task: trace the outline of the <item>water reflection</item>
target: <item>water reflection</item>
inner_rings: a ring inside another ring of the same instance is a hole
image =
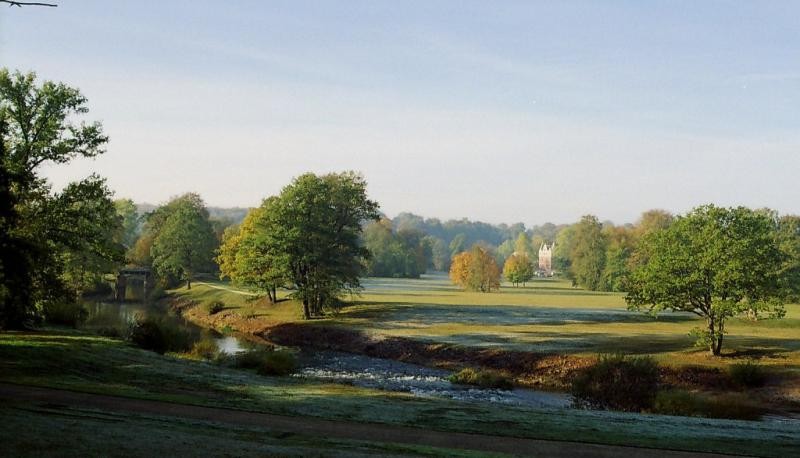
[[[300,353],[300,368],[293,376],[313,378],[371,388],[409,393],[422,397],[443,397],[458,400],[497,403],[501,404],[551,408],[568,407],[572,399],[567,395],[521,389],[508,390],[482,389],[451,384],[447,379],[450,372],[396,361],[351,354],[326,351]],[[233,354],[257,348],[261,345],[247,340],[242,336],[221,334],[215,331],[202,328],[188,321],[167,307],[159,304],[148,305],[142,302],[128,302],[120,303],[98,301],[85,303],[85,307],[89,313],[85,328],[108,335],[113,331],[116,336],[124,336],[139,316],[153,317],[171,321],[189,334],[194,343],[204,338],[214,341],[219,351],[226,354]]]
[[[142,302],[127,302],[119,303],[103,301],[94,301],[83,304],[89,313],[84,327],[102,334],[122,336],[126,335],[138,317],[153,317],[168,320],[186,332],[194,343],[202,339],[210,339],[215,342],[219,351],[228,354],[234,354],[251,348],[255,345],[233,335],[224,335],[212,330],[200,327],[188,321],[175,312],[160,304],[146,304]]]

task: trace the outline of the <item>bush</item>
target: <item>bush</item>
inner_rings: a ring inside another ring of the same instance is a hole
[[[745,395],[738,393],[729,393],[715,396],[709,395],[694,394],[680,390],[660,391],[656,397],[651,413],[682,416],[696,416],[714,418],[749,420],[757,420],[764,414],[764,410],[756,405]]]
[[[450,382],[456,384],[480,386],[482,388],[495,388],[508,390],[513,388],[512,380],[502,374],[495,371],[485,370],[477,370],[470,368],[465,368],[460,371],[451,375],[448,379]]]
[[[696,396],[688,392],[681,390],[669,390],[665,391],[659,391],[655,398],[651,412],[664,415],[685,416],[705,416],[705,406],[702,400]]]
[[[221,301],[215,300],[216,301],[211,301],[204,304],[205,309],[209,315],[213,315],[218,313],[225,309],[225,305]]]
[[[204,338],[194,343],[192,347],[190,354],[195,357],[210,360],[215,360],[220,353],[216,343],[213,339],[209,338]]]
[[[764,385],[766,381],[766,372],[762,366],[752,361],[750,361],[743,363],[737,363],[730,366],[729,371],[729,375],[734,382],[741,387],[747,388],[760,387]]]
[[[705,416],[712,418],[736,419],[745,420],[759,420],[766,411],[754,403],[747,395],[740,393],[728,393],[716,396],[705,398],[703,409]]]
[[[52,324],[70,326],[76,328],[86,320],[88,316],[88,312],[81,304],[74,302],[65,302],[55,301],[45,303],[42,308],[42,314],[46,322]]]
[[[604,409],[627,411],[639,411],[651,408],[655,400],[658,387],[659,371],[657,363],[650,357],[627,357],[620,355],[601,356],[596,364],[583,370],[574,380],[572,384],[572,392],[577,406]]]
[[[156,318],[154,317],[144,317],[138,316],[135,321],[132,327],[129,339],[136,345],[142,348],[154,351],[161,354],[169,351],[176,352],[187,352],[191,347],[191,337],[189,333],[174,322],[165,317]]]
[[[290,352],[284,350],[264,349],[238,353],[235,357],[235,366],[240,368],[255,369],[260,375],[287,375],[294,371],[296,366],[295,356]]]

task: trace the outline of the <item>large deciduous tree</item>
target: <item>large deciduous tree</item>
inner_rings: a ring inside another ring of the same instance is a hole
[[[162,213],[156,212],[152,219],[157,228],[153,239],[151,251],[153,267],[158,274],[164,278],[177,278],[186,282],[187,288],[191,288],[191,282],[197,272],[210,269],[217,244],[217,240],[209,219],[209,215],[202,200],[195,194],[188,194],[177,198],[166,205]]]
[[[534,274],[534,267],[528,254],[516,252],[507,258],[503,268],[503,276],[515,286],[522,284],[524,287],[524,284],[532,279]]]
[[[468,251],[462,252],[453,257],[450,269],[450,279],[456,284],[468,290],[483,292],[489,292],[500,288],[500,270],[493,255],[486,249],[476,244]]]
[[[60,193],[54,193],[38,172],[42,164],[64,164],[78,157],[93,157],[103,153],[107,139],[100,124],[79,122],[87,111],[86,99],[78,90],[59,83],[46,81],[39,85],[33,72],[26,74],[0,69],[0,195],[0,279],[0,327],[21,327],[49,302],[73,300],[84,284],[84,274],[106,262],[118,261],[118,251],[107,235],[117,233],[120,221],[108,212],[110,193],[101,179],[94,177],[72,185]]]
[[[230,227],[226,229],[217,259],[220,269],[221,278],[230,278],[235,285],[267,294],[271,303],[277,302],[277,288],[285,286],[289,279],[289,274],[287,266],[278,255],[277,246],[269,246],[270,238],[266,236],[264,230],[269,221],[265,216],[269,211],[276,198],[272,197],[264,200],[260,207],[250,210],[240,225]]]
[[[571,250],[569,255],[571,263],[570,270],[574,283],[589,290],[598,290],[604,288],[603,273],[605,268],[607,241],[602,231],[602,225],[595,216],[586,215],[574,227]]]
[[[637,263],[629,278],[626,299],[631,309],[645,309],[653,313],[663,310],[684,311],[694,313],[706,320],[706,328],[696,331],[700,338],[698,342],[706,345],[713,355],[719,355],[722,349],[726,319],[744,313],[755,315],[766,313],[776,316],[783,316],[783,304],[788,295],[785,279],[787,254],[777,244],[775,220],[767,214],[744,208],[721,208],[710,205],[697,208],[683,217],[679,217],[666,229],[652,232],[643,238],[634,256],[643,259]]]
[[[306,319],[323,314],[326,308],[337,306],[340,295],[344,292],[353,292],[359,289],[364,260],[369,257],[369,251],[360,243],[363,222],[379,218],[378,204],[367,197],[366,182],[363,177],[353,172],[343,172],[320,176],[310,173],[300,176],[282,190],[279,196],[272,201],[260,220],[259,226],[271,259],[288,273],[288,279],[295,291],[292,295],[303,303],[303,314]]]

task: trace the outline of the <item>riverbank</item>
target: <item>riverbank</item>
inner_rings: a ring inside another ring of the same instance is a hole
[[[344,352],[411,363],[433,368],[455,371],[467,367],[496,371],[513,380],[516,386],[542,390],[568,391],[572,380],[579,371],[594,362],[596,356],[585,352],[538,352],[509,349],[502,345],[479,347],[387,334],[378,330],[370,332],[357,322],[348,321],[348,309],[338,317],[309,321],[301,320],[299,305],[291,301],[270,304],[218,288],[196,287],[189,291],[184,289],[173,291],[169,303],[187,319],[197,325],[218,330],[234,330],[247,333],[264,342],[308,349]],[[742,401],[755,402],[772,414],[794,416],[800,413],[800,375],[794,367],[771,366],[771,377],[763,387],[747,390],[746,397],[731,378],[726,368],[731,359],[722,358],[718,365],[662,362],[661,369],[662,388],[701,392],[710,396],[725,396],[730,394]],[[224,302],[226,306],[220,313],[210,314],[201,304],[212,300]],[[453,317],[453,312],[447,312],[450,320],[457,321],[464,318]],[[390,294],[392,290],[380,290],[371,294]],[[380,328],[380,316],[372,315],[378,324],[372,327]],[[393,304],[387,301],[387,313],[392,313]],[[415,326],[417,322],[407,322],[407,326]],[[689,353],[688,358],[696,358],[695,353]],[[497,313],[506,313],[500,308]]]
[[[46,330],[41,332],[0,333],[0,382],[55,388],[138,399],[302,417],[306,416],[341,421],[413,427],[423,430],[551,440],[570,439],[590,443],[774,457],[792,456],[800,453],[800,430],[795,423],[771,420],[755,422],[585,411],[572,409],[536,409],[504,405],[498,406],[433,398],[422,399],[406,394],[290,377],[266,377],[205,362],[182,359],[173,355],[160,355],[132,347],[121,341],[68,330]],[[50,437],[57,439],[62,434],[83,434],[81,430],[62,428],[49,431]],[[0,416],[15,419],[13,424],[19,424],[18,413],[2,410]],[[75,439],[63,438],[66,445]]]

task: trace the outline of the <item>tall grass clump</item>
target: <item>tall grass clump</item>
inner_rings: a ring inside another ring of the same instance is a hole
[[[190,354],[192,357],[209,360],[216,360],[220,353],[216,343],[213,339],[207,337],[201,339],[193,344]]]
[[[513,384],[511,379],[500,373],[495,371],[469,368],[465,368],[460,371],[451,375],[448,379],[451,383],[457,384],[478,386],[482,388],[493,388],[509,390],[513,388]]]
[[[572,383],[572,392],[577,406],[591,408],[637,412],[651,408],[655,400],[658,389],[659,371],[656,361],[650,357],[628,357],[621,355],[604,355],[599,358],[597,363],[581,371]]]
[[[718,395],[698,394],[680,390],[666,390],[658,393],[650,413],[679,416],[688,416],[714,418],[746,420],[758,420],[765,413],[764,409],[758,406],[747,396],[741,393],[727,393]]]
[[[234,359],[234,365],[239,368],[254,369],[261,375],[287,375],[293,372],[296,368],[296,361],[293,353],[285,350],[265,349],[259,349],[238,353]]]
[[[766,372],[762,366],[752,361],[746,361],[748,362],[732,364],[729,368],[729,374],[733,382],[739,386],[745,388],[753,388],[763,386],[766,382],[767,376]]]
[[[221,301],[217,300],[206,302],[203,306],[206,311],[209,315],[213,315],[218,313],[225,309],[225,305]]]
[[[164,317],[154,317],[138,316],[133,325],[129,337],[130,341],[141,348],[154,351],[161,354],[168,352],[184,352],[189,351],[192,347],[192,338],[189,332],[183,329],[176,323]]]
[[[50,324],[61,325],[76,328],[84,322],[88,317],[88,312],[82,304],[75,302],[65,302],[57,301],[51,302],[47,301],[42,307],[42,314],[46,322]]]

